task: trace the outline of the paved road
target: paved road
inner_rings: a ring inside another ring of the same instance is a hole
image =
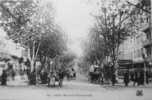
[[[113,87],[109,86],[102,86],[86,83],[88,82],[72,81],[65,81],[64,84],[65,85],[61,88],[49,88],[45,86],[12,86],[12,85],[5,87],[0,86],[0,100],[152,100],[152,94],[151,96],[152,90],[152,88],[139,87],[134,88],[132,87],[126,88],[118,86]],[[136,96],[136,91],[138,90],[143,90],[144,94],[143,96]]]

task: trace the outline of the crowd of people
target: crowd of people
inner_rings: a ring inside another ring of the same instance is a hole
[[[144,72],[144,70],[138,70],[130,71],[126,69],[125,71],[122,71],[123,73],[120,79],[120,77],[119,76],[117,72],[116,74],[116,70],[114,73],[113,68],[112,64],[111,66],[98,64],[99,63],[94,62],[91,66],[90,64],[89,75],[89,79],[91,83],[105,84],[107,83],[109,84],[110,82],[113,86],[114,85],[117,83],[121,83],[123,81],[124,85],[127,86],[131,83],[132,83],[134,87],[135,86],[137,85],[138,86],[142,85],[149,84],[150,80],[150,73],[148,71]],[[121,81],[119,80],[123,80]]]
[[[133,86],[137,86],[136,85],[138,86],[146,84],[149,84],[150,79],[150,75],[149,75],[148,71],[145,72],[141,70],[142,71],[129,72],[125,72],[124,75],[124,80],[125,86],[129,86],[127,85],[132,81],[133,82]]]
[[[21,76],[22,78],[28,76],[29,68],[29,61],[27,60],[28,61],[23,61],[23,59],[14,59],[16,60],[12,59],[14,60],[9,60],[4,62],[3,60],[3,63],[5,64],[1,65],[0,66],[1,70],[0,77],[1,85],[7,85],[7,81],[10,80],[15,80],[19,77],[17,76]]]
[[[67,77],[68,80],[75,79],[76,77],[76,71],[72,67],[65,70],[61,69],[54,71],[49,71],[43,67],[45,69],[42,69],[38,71],[34,70],[32,73],[30,70],[30,63],[27,59],[27,61],[23,61],[21,62],[17,65],[14,64],[9,62],[6,62],[6,67],[4,67],[0,76],[1,85],[7,85],[7,82],[8,78],[13,80],[17,79],[15,77],[18,75],[23,76],[27,76],[28,81],[29,79],[29,84],[36,84],[38,80],[39,81],[41,81],[37,83],[39,83],[46,84],[51,84],[49,83],[52,77],[54,77],[56,82],[57,81],[58,81],[62,83],[64,77]],[[114,85],[120,81],[116,80],[120,77],[112,70],[113,66],[112,65],[106,66],[108,65],[101,65],[100,63],[96,62],[95,62],[90,66],[89,73],[89,79],[91,83],[100,83],[98,84],[110,83],[113,85]],[[145,85],[146,84],[144,83],[149,84],[150,78],[149,72],[147,70],[146,73],[142,70],[138,71],[133,71],[125,70],[127,71],[123,72],[123,78],[121,78],[123,81],[125,86],[127,86],[131,83],[133,83],[133,86]]]
[[[30,85],[34,85],[38,83],[43,84],[51,84],[49,83],[51,79],[51,78],[55,78],[55,81],[58,81],[60,86],[62,85],[63,78],[66,76],[68,80],[75,78],[76,78],[76,73],[74,69],[74,68],[71,67],[71,68],[65,70],[61,69],[56,70],[58,69],[52,71],[47,69],[46,67],[39,65],[40,66],[35,65],[36,67],[34,68],[38,68],[31,72],[30,68],[30,64],[29,60],[25,61],[21,61],[19,63],[17,60],[17,63],[13,62],[13,63],[10,61],[5,62],[5,66],[3,67],[2,72],[0,76],[1,85],[7,85],[8,80],[12,79],[10,80],[15,81],[17,76],[22,77],[26,76],[27,80],[28,80]]]
[[[109,69],[113,67],[109,67],[108,65],[108,68],[105,64],[105,66],[100,64],[101,63],[95,62],[94,63],[90,65],[89,74],[89,79],[91,83],[97,83],[102,84],[108,82],[110,79],[113,85],[114,83],[115,85],[116,79],[116,78],[115,74],[113,74],[111,69]]]

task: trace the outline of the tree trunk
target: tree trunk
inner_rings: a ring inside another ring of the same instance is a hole
[[[29,71],[33,72],[35,69],[35,61],[37,57],[40,45],[40,42],[37,49],[38,50],[34,50],[36,49],[35,45],[35,41],[33,41],[33,45],[31,49],[32,49],[32,52],[29,53],[33,53],[31,55],[33,56],[30,56],[31,66],[31,70]]]
[[[31,68],[30,72],[33,72],[34,70],[34,60],[31,60]]]
[[[34,66],[35,54],[35,41],[33,41],[32,53],[31,64],[31,72],[35,71],[34,70]]]

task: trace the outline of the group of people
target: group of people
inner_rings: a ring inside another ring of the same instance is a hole
[[[7,75],[6,70],[3,70],[1,77],[1,85],[7,85]]]
[[[89,78],[92,84],[93,82],[98,83],[101,76],[100,70],[101,72],[99,65],[95,62],[90,66],[89,73]]]
[[[146,73],[143,71],[136,71],[134,72],[129,72],[131,73],[127,72],[125,73],[124,76],[124,80],[125,86],[129,86],[128,85],[131,80],[133,82],[133,86],[138,85],[136,86],[142,85],[146,84],[144,83],[149,84],[149,76],[150,78],[148,71],[146,71]]]
[[[77,78],[76,77],[76,72],[74,68],[71,68],[67,70],[67,79],[69,80]]]
[[[48,75],[48,86],[52,85],[53,86],[55,87],[55,82],[58,82],[58,86],[61,87],[62,87],[63,80],[65,76],[65,72],[61,69],[57,70],[59,71],[54,72],[50,72]]]
[[[89,79],[91,83],[97,83],[101,84],[106,83],[112,83],[112,85],[115,85],[118,81],[116,74],[114,70],[113,66],[105,66],[101,67],[98,63],[94,63],[90,66],[89,73]],[[123,80],[125,87],[126,85],[127,87],[132,80],[133,86],[138,85],[136,86],[145,85],[145,81],[147,85],[149,82],[150,75],[147,70],[146,73],[142,70],[138,71],[140,70],[136,71],[138,70],[130,72],[129,73],[129,69],[128,71],[124,72],[123,76]]]
[[[22,60],[22,63],[19,59],[19,61],[15,60],[17,61],[13,60],[15,61],[12,60],[8,60],[10,61],[6,61],[3,66],[3,68],[1,64],[1,70],[2,71],[0,77],[1,85],[7,85],[7,81],[10,80],[15,80],[19,78],[19,75],[20,77],[21,75],[20,79],[21,77],[25,77],[26,74],[27,76],[29,66],[28,65],[28,61],[24,62]]]
[[[89,79],[91,83],[96,83],[103,84],[104,82],[108,82],[108,84],[110,80],[113,86],[116,82],[116,77],[115,73],[112,73],[114,72],[110,69],[113,68],[108,66],[104,65],[99,64],[101,63],[95,62],[90,66],[89,73]]]
[[[42,84],[46,84],[47,82],[48,86],[55,86],[55,83],[58,82],[58,84],[61,88],[64,77],[67,77],[68,81],[69,80],[76,77],[76,73],[74,69],[72,68],[68,69],[70,70],[66,70],[60,69],[49,72],[47,72],[43,70],[40,72],[40,76],[41,82]]]

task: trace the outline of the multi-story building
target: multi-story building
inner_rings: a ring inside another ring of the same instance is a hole
[[[143,42],[144,41],[146,40],[146,34],[143,32],[139,32],[137,35],[131,36],[121,44],[119,48],[118,63],[119,67],[118,68],[118,76],[123,76],[123,75],[126,71],[133,72],[133,73],[136,72],[143,72],[143,71],[145,67],[145,60],[143,56],[144,51]]]
[[[3,30],[4,29],[0,29],[0,34],[2,34],[0,38],[0,57],[4,56],[3,57],[6,55],[10,55],[15,56],[20,58],[21,57],[27,57],[27,52],[26,48],[17,43],[14,43],[13,40],[7,39],[7,35],[6,34]]]
[[[144,9],[148,12],[143,11],[142,9],[140,10],[144,12],[142,13],[146,16],[145,19],[144,19],[142,24],[141,25],[141,31],[143,31],[146,35],[146,39],[143,43],[144,51],[145,49],[144,55],[145,61],[150,65],[152,65],[152,25],[151,24],[152,20],[149,19],[152,19],[152,14],[151,16],[152,12],[151,6],[152,6],[150,2],[152,2],[152,0],[147,0],[145,1],[150,3],[144,3],[143,5]],[[141,0],[141,2],[144,2],[144,0]]]
[[[139,12],[138,13],[140,12],[141,13],[137,15],[137,19],[136,23],[138,26],[138,34],[131,37],[130,37],[121,44],[119,50],[119,60],[125,60],[129,62],[130,60],[132,64],[127,67],[128,68],[132,68],[132,67],[137,70],[137,69],[141,72],[143,73],[144,71],[144,79],[146,79],[146,72],[151,73],[152,71],[152,52],[152,34],[151,32],[152,28],[149,27],[152,27],[150,17],[152,20],[152,9],[150,12],[150,9],[152,5],[150,5],[150,1],[152,1],[152,0],[140,0],[140,1],[137,5],[133,5],[138,8]],[[124,63],[127,64],[129,63]],[[122,62],[121,63],[122,65]],[[134,66],[131,66],[132,65]]]
[[[140,62],[144,61],[143,56],[143,41],[145,41],[146,37],[146,35],[142,32],[139,33],[139,34],[132,36],[128,37],[128,39],[123,42],[119,47],[119,57],[118,55],[119,60],[131,60],[135,62]]]

